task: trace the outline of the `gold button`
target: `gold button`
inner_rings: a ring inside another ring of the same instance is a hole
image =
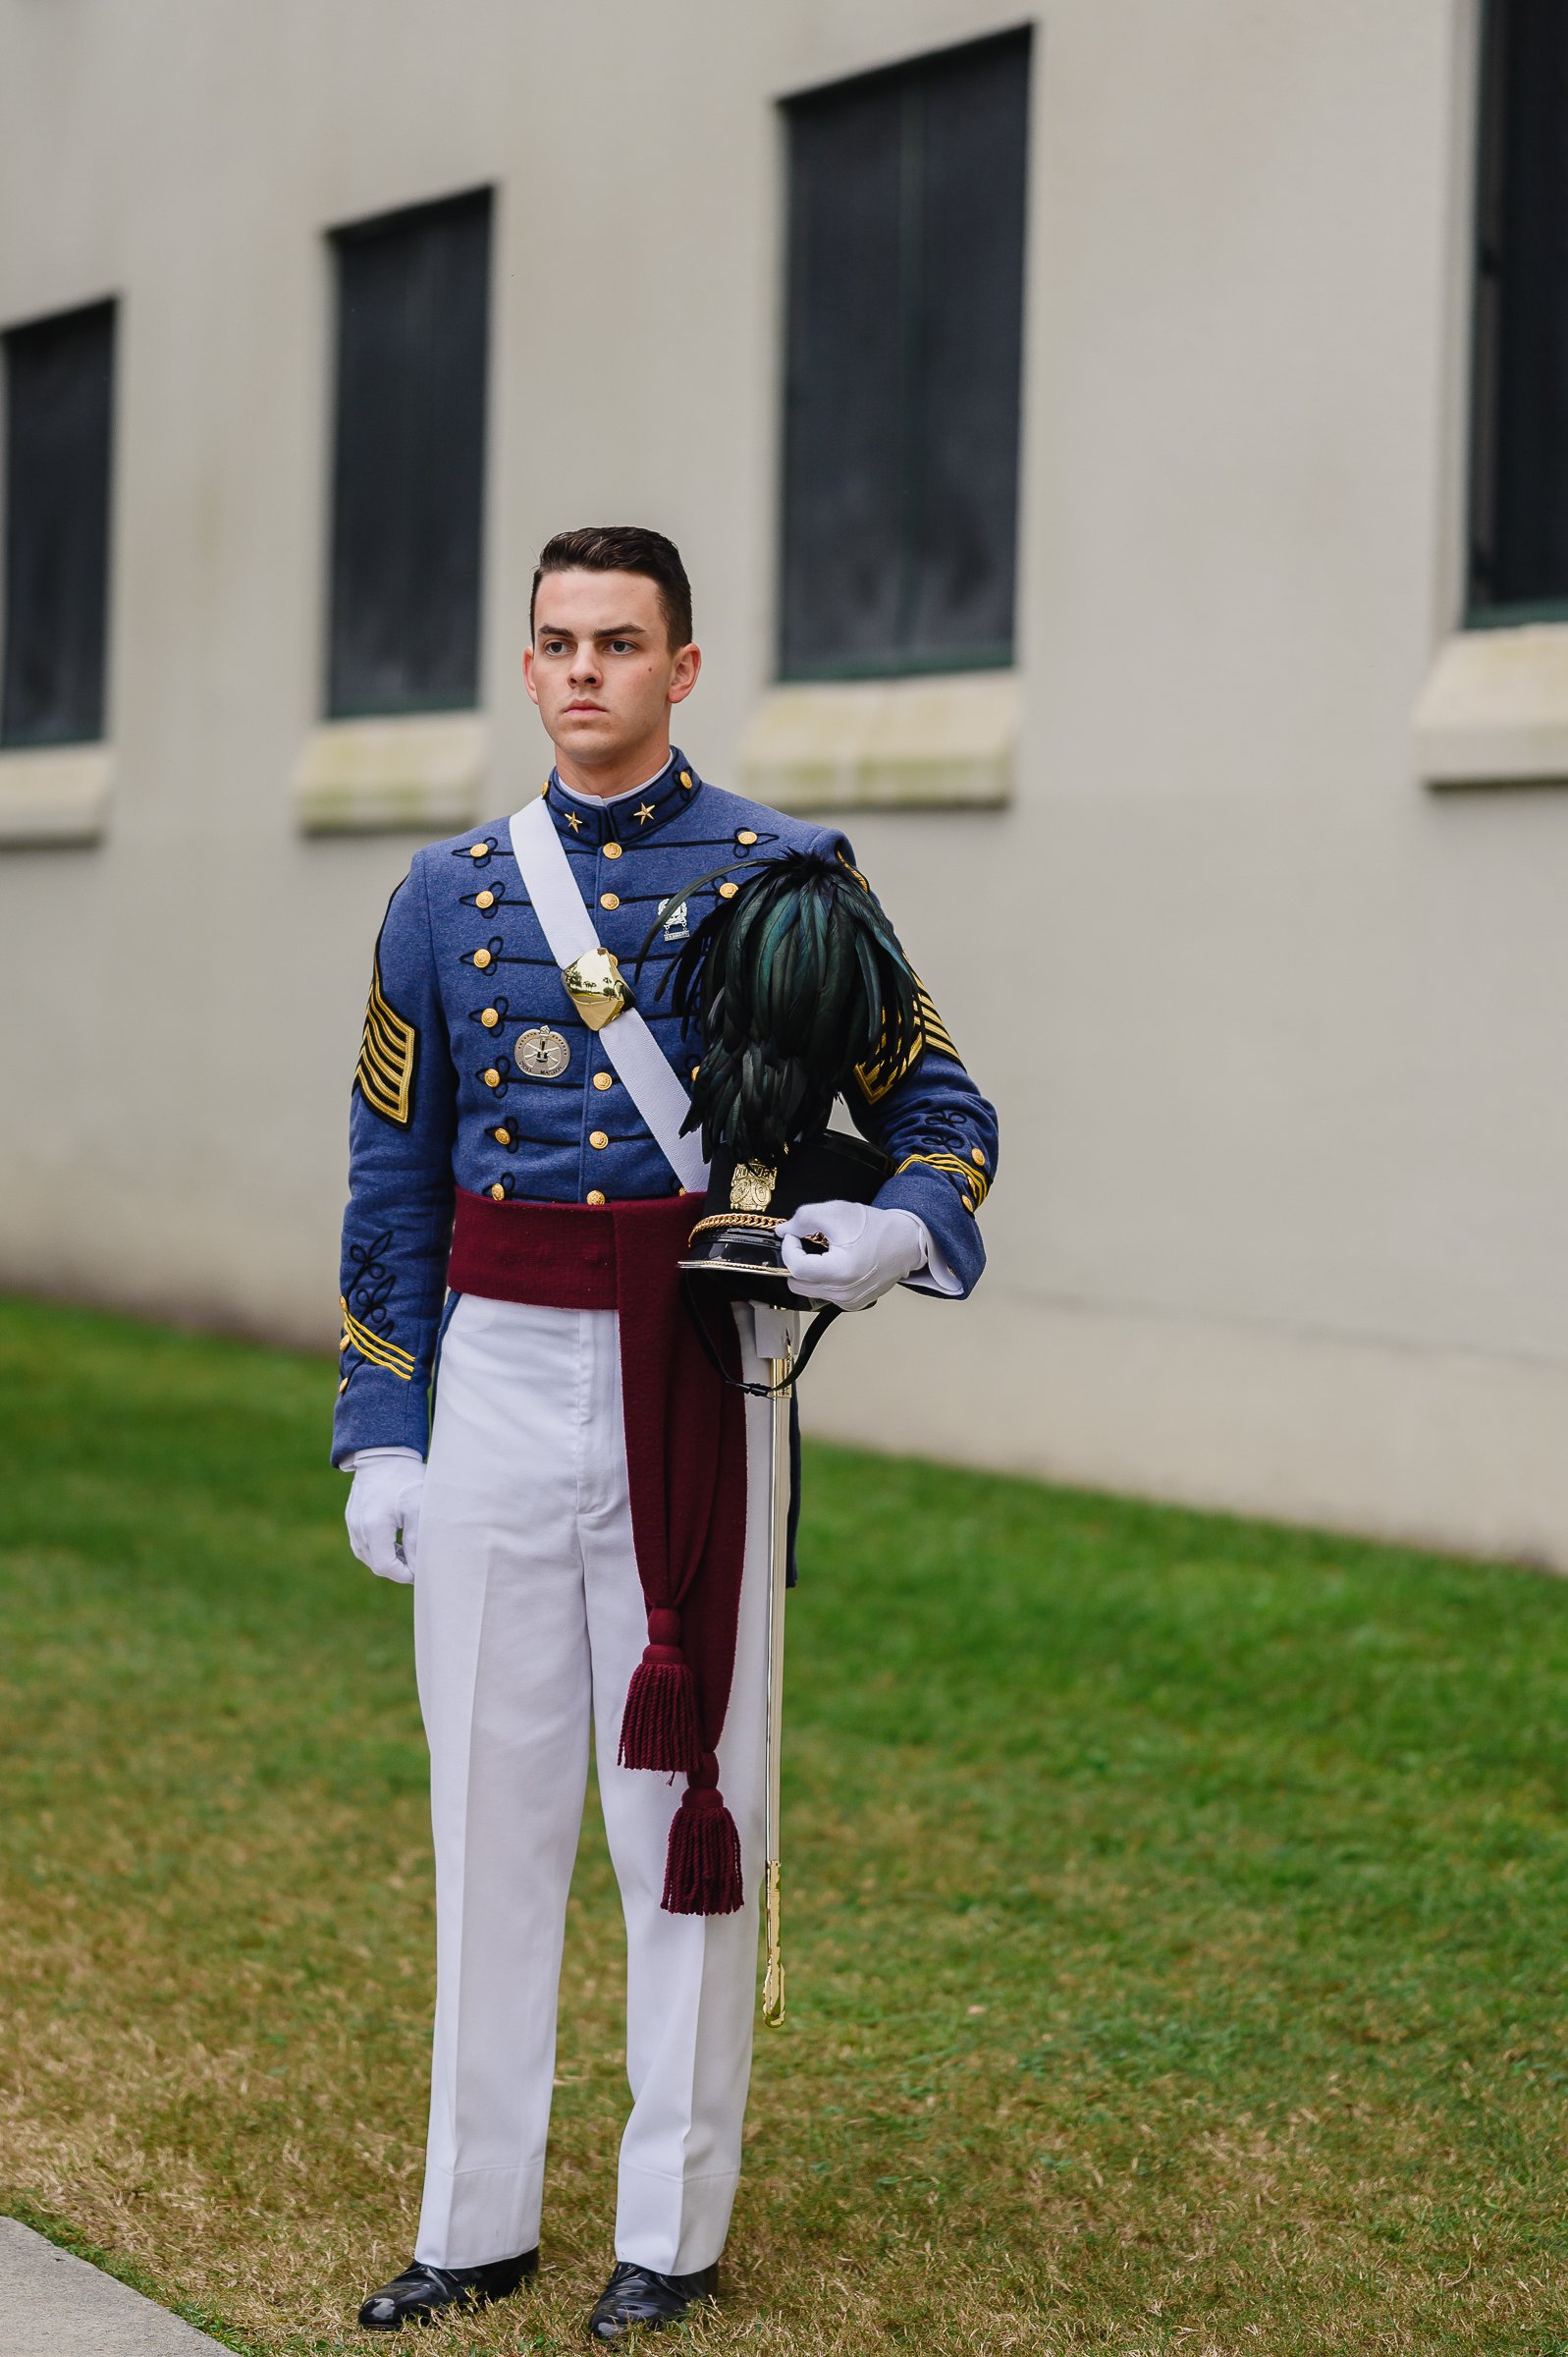
[[[590,1133],[589,1144],[598,1150],[607,1147],[609,1140],[607,1134],[601,1130],[595,1130]]]
[[[966,1193],[960,1198],[964,1210],[973,1217],[975,1212],[975,1205]]]
[[[759,839],[757,833],[748,829],[744,829],[737,832],[735,839],[737,845],[747,847],[755,845]]]
[[[691,1078],[694,1083],[697,1079],[701,1069],[700,1065],[694,1065],[691,1069]]]
[[[613,910],[619,907],[621,904],[619,896],[613,892],[606,892],[600,896],[600,905],[607,910]]]
[[[487,910],[494,905],[495,898],[493,893],[487,890],[476,895],[475,905],[481,910]]]
[[[503,1126],[495,1128],[493,1135],[496,1142],[504,1147],[510,1147],[513,1141],[511,1131]]]
[[[469,856],[474,859],[480,859],[487,855],[489,848],[486,843],[479,843],[469,848]]]
[[[587,1194],[585,1199],[588,1205],[603,1205],[606,1200],[605,1194],[600,1189],[591,1189]]]
[[[680,787],[688,791],[692,789],[693,783],[692,775],[687,770],[683,770],[678,774]]]
[[[486,1069],[482,1076],[484,1084],[492,1089],[500,1086],[500,1075],[498,1069],[491,1068]]]
[[[725,900],[730,900],[736,897],[739,888],[735,883],[730,881],[722,884],[719,888],[719,897]]]
[[[607,1090],[614,1085],[614,1075],[607,1071],[600,1071],[593,1076],[593,1086],[602,1091]]]
[[[500,1201],[505,1199],[505,1187],[497,1181],[489,1190],[493,1199]]]
[[[985,1166],[985,1154],[979,1147],[971,1148],[971,1161],[982,1170]]]
[[[499,1011],[492,1006],[483,1010],[480,1016],[481,1023],[488,1028],[493,1028],[499,1023],[500,1017]]]
[[[602,848],[604,857],[611,859],[616,859],[622,855],[623,847],[620,842],[610,841],[604,844]]]
[[[340,1397],[347,1390],[349,1379],[346,1375],[340,1382],[338,1386],[338,1393]]]
[[[487,969],[492,961],[491,954],[488,949],[481,948],[473,953],[472,961],[475,967],[481,970]]]

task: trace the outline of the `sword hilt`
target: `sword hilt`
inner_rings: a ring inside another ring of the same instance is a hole
[[[770,2026],[782,2026],[785,2016],[784,1970],[782,1954],[781,1898],[781,1868],[779,1860],[770,1860],[766,1867],[765,1907],[766,1957],[762,2003],[763,2020]]]

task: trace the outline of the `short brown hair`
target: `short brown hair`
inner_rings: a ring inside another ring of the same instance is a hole
[[[584,527],[553,535],[542,548],[533,578],[529,619],[531,638],[539,585],[547,574],[577,570],[596,572],[622,571],[651,578],[657,586],[672,648],[685,646],[693,636],[691,587],[678,551],[672,541],[653,529],[634,526]]]

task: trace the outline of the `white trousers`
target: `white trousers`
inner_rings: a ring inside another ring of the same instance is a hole
[[[719,2257],[737,2182],[752,2040],[765,1769],[768,1405],[747,1399],[747,1537],[733,1686],[720,1749],[721,1785],[742,1841],[745,1908],[730,1917],[677,1917],[661,1909],[668,1833],[685,1781],[617,1765],[622,1703],[648,1635],[629,1514],[616,1313],[516,1305],[467,1295],[457,1304],[443,1344],[414,1588],[416,1664],[430,1757],[437,1902],[437,1995],[427,2164],[416,2259],[455,2268],[514,2256],[538,2244],[566,1907],[585,1794],[590,1717],[606,1829],[626,1925],[628,2117],[620,2152],[615,2254],[665,2273],[692,2273]],[[747,1378],[764,1374],[747,1335]]]

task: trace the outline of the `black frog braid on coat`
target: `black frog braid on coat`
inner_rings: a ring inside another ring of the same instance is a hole
[[[789,852],[752,871],[733,899],[723,901],[693,931],[675,966],[673,1005],[705,1045],[692,1084],[687,1130],[700,1126],[704,1154],[711,1160],[725,1147],[740,1158],[776,1163],[789,1140],[821,1131],[857,1067],[897,1069],[916,1056],[922,1041],[916,980],[881,905],[850,869],[813,853]]]

